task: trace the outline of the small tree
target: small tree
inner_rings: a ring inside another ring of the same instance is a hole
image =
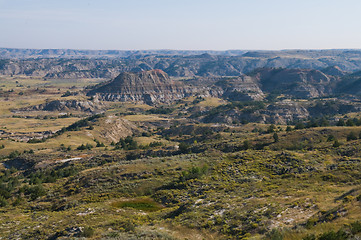
[[[346,125],[349,126],[355,126],[355,124],[353,120],[354,119],[349,119],[346,121]]]
[[[336,125],[339,126],[345,126],[345,123],[343,119],[342,118],[340,119],[339,120]]]
[[[333,144],[334,145],[332,146],[336,148],[340,146],[340,144],[338,140],[336,139]]]
[[[188,153],[190,152],[190,148],[189,150],[190,146],[189,145],[183,142],[182,141],[179,145],[179,148],[180,152],[186,154],[184,153]]]
[[[301,122],[300,122],[295,125],[295,129],[304,129],[305,127],[305,125]]]
[[[275,132],[273,135],[274,142],[278,142],[279,141],[279,137],[277,133]]]
[[[358,138],[355,132],[350,132],[347,136],[347,141],[355,140],[359,139]]]
[[[250,148],[251,146],[250,142],[247,140],[246,139],[243,143],[243,149],[246,150]]]
[[[327,141],[330,142],[335,140],[335,136],[331,134],[331,135],[328,136]]]
[[[272,124],[268,127],[267,132],[267,133],[271,133],[275,132],[276,127],[274,126],[276,125]]]
[[[0,194],[0,207],[4,207],[8,205],[8,203],[6,199],[2,196]]]

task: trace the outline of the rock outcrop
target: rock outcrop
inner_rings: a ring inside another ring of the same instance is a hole
[[[185,97],[186,93],[185,87],[179,82],[171,80],[165,72],[161,70],[151,70],[149,71],[144,71],[135,73],[125,72],[121,74],[113,80],[90,91],[87,95],[95,95],[100,99],[108,101],[137,102],[142,102],[151,105],[157,103],[167,103]]]
[[[125,137],[133,135],[135,133],[139,133],[140,131],[136,125],[129,121],[125,119],[112,115],[106,117],[106,119],[102,119],[101,125],[100,123],[101,128],[99,131],[100,136],[105,139],[116,142],[121,138],[125,138]]]
[[[251,75],[262,85],[261,88],[264,91],[270,92],[274,92],[286,94],[298,98],[312,98],[324,96],[332,94],[335,86],[337,84],[338,78],[331,76],[329,76],[317,70],[307,69],[299,69],[267,68],[255,70]]]
[[[81,111],[85,112],[94,113],[101,112],[104,104],[98,101],[88,101],[68,100],[55,100],[42,104],[24,108],[16,110],[17,111],[57,111],[61,112],[74,111]]]
[[[307,108],[296,102],[290,101],[284,101],[278,103],[272,104],[267,107],[266,111],[263,112],[264,116],[265,122],[269,123],[282,124],[286,124],[289,122],[307,119],[310,115],[310,114]]]
[[[221,97],[228,99],[232,101],[242,101],[259,100],[263,100],[264,95],[258,84],[250,76],[242,75],[238,77],[233,77],[223,78],[216,82],[215,85],[221,87],[223,93]]]
[[[265,106],[265,108],[261,109],[243,109],[233,108],[228,110],[220,111],[218,113],[207,115],[202,119],[204,122],[211,123],[220,123],[231,124],[241,122],[254,122],[265,123],[286,124],[293,121],[307,119],[310,115],[308,111],[305,107],[298,103],[293,101],[284,101]]]

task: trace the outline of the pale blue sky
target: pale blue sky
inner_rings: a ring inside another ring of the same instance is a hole
[[[355,0],[175,0],[0,0],[0,47],[29,48],[62,48],[85,49],[116,49],[120,50],[139,49],[196,49],[205,50],[250,49],[317,49],[340,48],[361,48],[361,0]]]

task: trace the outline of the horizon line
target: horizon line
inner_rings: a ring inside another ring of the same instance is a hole
[[[238,51],[313,51],[334,50],[361,50],[361,48],[297,48],[275,49],[227,49],[223,50],[205,49],[127,49],[92,49],[70,48],[37,48],[15,47],[0,47],[0,49],[7,49],[28,50],[66,50],[87,51],[140,51],[212,51],[217,52]]]

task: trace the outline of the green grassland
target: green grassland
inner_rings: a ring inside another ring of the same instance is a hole
[[[153,107],[145,105],[114,103],[102,114],[94,116],[80,112],[72,112],[72,117],[60,118],[57,112],[28,112],[14,115],[13,109],[44,103],[48,99],[59,99],[75,83],[77,89],[89,84],[88,80],[73,82],[45,80],[41,79],[2,77],[0,83],[4,95],[0,96],[0,130],[15,134],[5,136],[0,141],[0,238],[5,239],[227,239],[357,239],[361,237],[361,126],[327,126],[296,129],[292,126],[249,123],[228,125],[200,123],[189,117],[193,114],[186,110],[197,107],[212,108],[227,103],[223,100],[213,98],[205,99],[188,98],[167,106]],[[45,138],[29,141],[16,140],[15,135],[27,136],[44,131],[59,132]],[[84,95],[74,95],[65,99],[85,99]],[[36,88],[45,88],[45,92],[37,92]],[[27,87],[15,87],[20,84]]]

